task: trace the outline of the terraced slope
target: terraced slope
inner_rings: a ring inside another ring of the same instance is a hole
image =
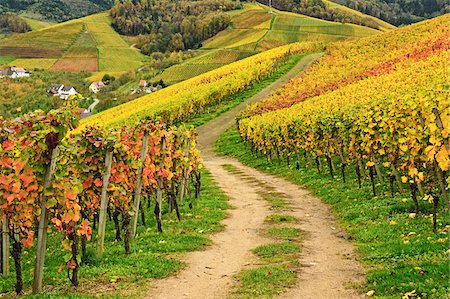
[[[334,44],[328,48],[328,53],[302,76],[292,81],[275,96],[269,98],[249,108],[242,116],[251,116],[278,109],[286,108],[310,98],[338,90],[343,87],[368,78],[377,77],[394,71],[402,61],[407,60],[421,59],[448,46],[448,31],[447,27],[450,15],[446,15],[414,26],[410,26],[360,40],[355,43],[346,41]]]
[[[204,54],[168,69],[155,79],[162,80],[168,83],[174,83],[182,81],[259,52],[290,43],[305,41],[317,41],[330,42],[352,38],[362,37],[380,33],[378,30],[356,25],[331,22],[292,13],[275,10],[271,14],[266,6],[258,4],[246,4],[243,10],[234,11],[229,13],[232,19],[232,26],[204,42],[202,48]]]
[[[380,19],[363,13],[332,1],[326,0],[322,0],[328,7],[334,10],[341,11],[352,14],[362,17],[370,19],[373,22],[378,25],[380,30],[383,31],[388,31],[396,28],[397,27],[387,22]]]
[[[4,39],[0,47],[0,58],[16,58],[8,64],[31,69],[35,68],[59,71],[80,71],[121,72],[136,68],[142,65],[144,56],[127,44],[113,29],[109,18],[105,12],[83,18],[63,23],[38,30]]]
[[[446,175],[450,169],[450,150],[448,146],[450,122],[450,105],[448,87],[449,28],[450,14],[354,42],[343,42],[330,47],[327,54],[298,78],[292,80],[272,96],[248,109],[241,117],[238,126],[241,137],[252,149],[248,154],[261,152],[271,160],[297,159],[302,168],[296,179],[316,175],[316,165],[319,173],[310,185],[331,205],[359,248],[360,258],[367,270],[366,282],[363,287],[377,298],[445,298],[448,294],[448,232],[449,226]],[[297,176],[293,167],[272,163],[277,174]],[[340,163],[342,175],[333,174],[333,163]],[[301,298],[305,293],[297,293],[291,298]],[[317,177],[323,177],[322,183],[317,183]],[[309,172],[303,172],[308,162]],[[230,145],[234,142],[231,138],[226,140]],[[327,164],[330,176],[325,175]]]

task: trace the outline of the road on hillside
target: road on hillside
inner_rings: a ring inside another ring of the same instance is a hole
[[[228,216],[222,223],[226,226],[223,231],[212,236],[213,244],[205,250],[186,254],[184,260],[189,265],[177,275],[164,279],[154,281],[146,298],[161,299],[197,299],[227,298],[235,282],[234,276],[241,270],[254,266],[259,262],[250,251],[260,245],[271,242],[271,239],[264,237],[261,233],[266,227],[264,220],[271,212],[268,203],[261,199],[261,192],[274,192],[284,195],[288,202],[288,210],[284,211],[300,220],[294,225],[302,231],[303,237],[297,285],[279,297],[284,298],[357,298],[361,297],[353,290],[345,287],[350,281],[361,281],[364,277],[364,270],[356,260],[354,246],[348,241],[341,237],[343,234],[336,223],[328,206],[305,190],[283,179],[264,173],[243,165],[235,159],[218,156],[213,150],[215,142],[224,131],[235,123],[235,116],[249,104],[257,102],[267,97],[298,75],[321,55],[313,54],[303,58],[290,72],[245,102],[197,129],[199,135],[198,145],[202,152],[205,168],[210,171],[214,179],[229,197],[232,208],[228,211]],[[222,165],[233,165],[239,173],[229,172]],[[242,176],[251,177],[251,180],[243,179]]]

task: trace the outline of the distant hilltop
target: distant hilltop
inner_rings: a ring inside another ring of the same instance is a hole
[[[109,9],[114,5],[114,0],[73,0],[69,1],[59,0],[16,0],[12,1],[1,1],[0,6],[0,15],[8,12],[12,12],[26,15],[36,19],[51,21],[56,22],[61,22],[82,17]]]

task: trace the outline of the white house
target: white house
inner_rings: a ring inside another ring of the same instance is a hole
[[[76,94],[77,93],[74,87],[72,86],[65,86],[61,84],[53,84],[47,89],[47,93],[51,94],[54,96],[58,96],[62,99],[67,99],[71,96]]]
[[[6,69],[0,70],[0,78],[2,78],[6,77],[14,79],[24,77],[28,77],[31,75],[23,68],[11,67]]]
[[[97,81],[99,82],[94,82],[89,86],[89,90],[94,93],[96,94],[97,93],[103,88],[105,87],[105,84],[101,81]]]
[[[47,93],[51,94],[55,96],[59,96],[61,91],[64,86],[65,85],[59,84],[53,84],[47,89]]]
[[[67,100],[69,97],[76,94],[76,91],[74,87],[72,86],[64,86],[61,90],[59,94],[60,94],[60,98],[63,99]]]

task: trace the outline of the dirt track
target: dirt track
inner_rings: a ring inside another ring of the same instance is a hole
[[[353,244],[337,236],[342,235],[328,207],[317,198],[311,196],[309,192],[283,179],[272,176],[243,165],[234,159],[217,156],[213,150],[214,143],[223,132],[234,123],[236,114],[244,109],[247,104],[256,102],[267,97],[274,91],[282,86],[290,79],[300,74],[302,70],[318,58],[320,54],[314,54],[306,57],[286,75],[244,103],[225,113],[216,119],[198,128],[199,138],[199,146],[202,151],[205,166],[211,173],[222,189],[229,197],[232,208],[223,222],[225,230],[211,237],[214,244],[203,251],[186,254],[184,260],[189,266],[177,275],[166,279],[155,281],[148,293],[147,298],[176,299],[181,298],[199,298],[203,299],[226,298],[234,281],[233,276],[256,260],[251,253],[251,249],[270,241],[259,234],[264,227],[264,219],[270,212],[269,206],[258,194],[262,188],[285,194],[289,201],[288,213],[300,220],[296,226],[304,232],[300,262],[301,265],[297,285],[281,296],[281,298],[356,298],[360,296],[353,290],[345,287],[348,282],[362,279],[364,275],[363,270],[355,258]],[[234,166],[247,176],[251,176],[255,181],[244,180],[239,175],[226,171],[223,166],[227,164]]]

